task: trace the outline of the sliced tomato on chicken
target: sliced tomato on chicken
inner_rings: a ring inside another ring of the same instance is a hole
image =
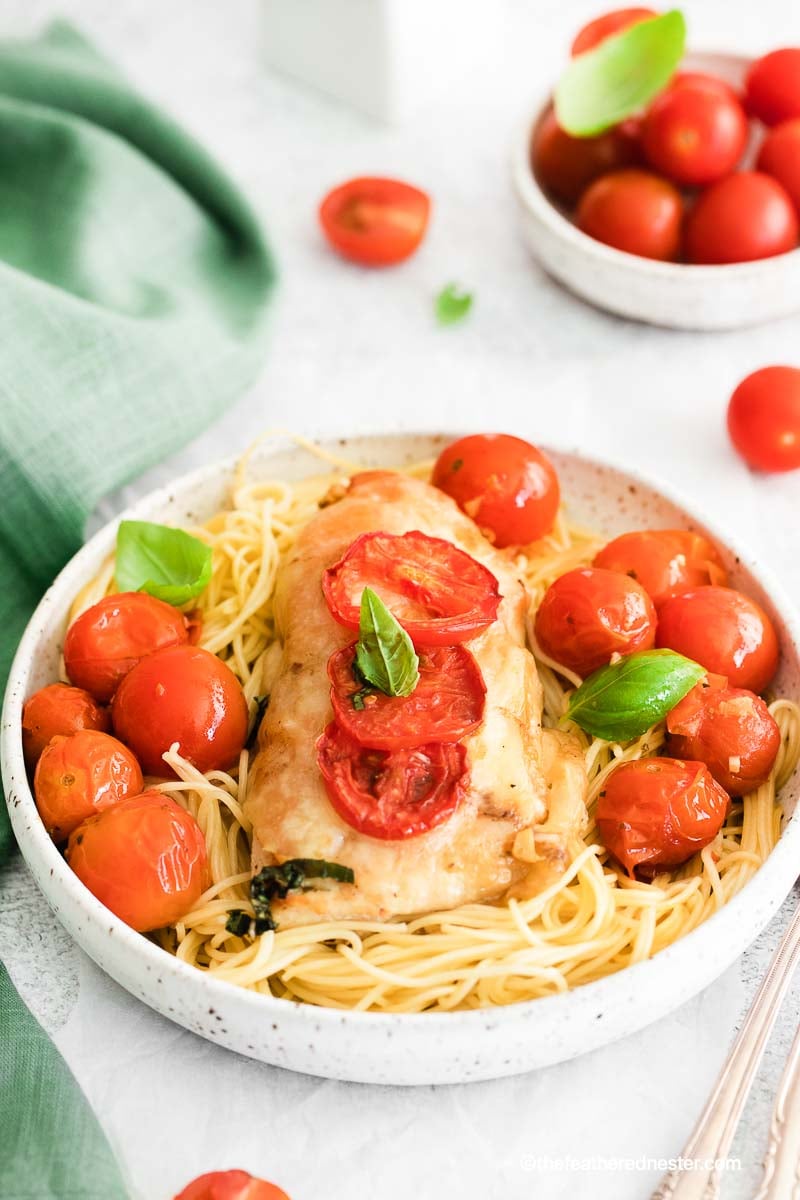
[[[358,629],[361,596],[365,587],[372,588],[408,633],[418,648],[459,643],[474,637],[488,627],[496,618],[501,598],[497,579],[486,567],[447,540],[431,537],[418,530],[399,535],[382,532],[369,532],[358,537],[338,563],[326,570],[323,576],[323,590],[331,615],[346,628]]]

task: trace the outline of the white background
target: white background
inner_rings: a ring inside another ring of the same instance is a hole
[[[796,320],[726,335],[672,333],[615,319],[571,297],[537,271],[521,243],[508,176],[509,141],[533,99],[558,71],[573,31],[599,7],[594,0],[486,0],[466,4],[454,41],[479,36],[480,60],[464,78],[452,80],[443,62],[441,100],[401,128],[388,129],[264,71],[259,60],[259,8],[252,0],[173,0],[169,5],[121,0],[2,0],[2,33],[27,33],[56,12],[70,16],[142,86],[208,144],[248,191],[268,228],[282,268],[267,365],[258,388],[190,447],[115,498],[105,511],[186,469],[243,448],[264,428],[277,425],[309,432],[369,426],[502,428],[542,440],[614,455],[684,488],[701,507],[755,545],[795,596],[800,595],[799,478],[755,478],[731,453],[722,424],[727,397],[741,376],[768,362],[800,360]],[[781,919],[720,981],[659,1025],[581,1060],[514,1080],[452,1088],[378,1089],[296,1077],[225,1053],[158,1017],[112,984],[61,933],[18,862],[0,876],[0,951],[28,1002],[50,1029],[99,1113],[138,1200],[168,1200],[192,1175],[221,1166],[241,1166],[281,1183],[295,1200],[458,1196],[463,1200],[587,1197],[597,1200],[645,1200],[658,1173],[607,1170],[588,1175],[523,1170],[525,1155],[665,1157],[679,1153],[780,933]],[[315,206],[327,188],[355,173],[404,176],[432,193],[436,212],[420,254],[397,270],[367,274],[329,254],[316,231]],[[794,0],[691,0],[685,4],[694,45],[756,52],[800,40],[800,13]],[[746,1200],[756,1186],[774,1085],[800,1012],[797,996],[787,1004],[735,1146],[743,1171],[726,1179],[725,1197]],[[432,296],[452,279],[476,292],[475,310],[463,325],[442,331],[432,320]]]

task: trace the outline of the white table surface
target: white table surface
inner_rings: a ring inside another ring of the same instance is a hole
[[[483,6],[482,64],[433,108],[400,129],[388,129],[261,70],[258,59],[258,3],[179,0],[158,7],[131,0],[2,0],[0,33],[25,33],[56,13],[72,17],[140,83],[214,150],[251,194],[273,238],[283,272],[268,360],[261,383],[206,434],[105,505],[105,514],[178,472],[243,448],[264,428],[277,425],[313,432],[364,426],[501,428],[626,459],[688,491],[704,509],[754,543],[795,596],[800,596],[800,532],[797,525],[798,475],[757,479],[733,456],[723,431],[725,403],[736,381],[757,366],[800,358],[796,320],[726,335],[672,333],[615,319],[574,299],[538,271],[521,245],[507,172],[510,137],[531,99],[557,70],[572,31],[601,7],[592,0],[499,0]],[[530,1156],[660,1159],[680,1152],[786,921],[787,910],[724,977],[666,1020],[620,1043],[573,1062],[515,1079],[469,1086],[407,1090],[349,1085],[297,1076],[234,1056],[178,1028],[131,998],[98,970],[59,929],[19,862],[0,875],[0,952],[28,1003],[51,1032],[100,1116],[129,1177],[134,1200],[167,1200],[191,1177],[204,1170],[238,1165],[282,1184],[295,1200],[458,1196],[463,1200],[587,1197],[596,1200],[645,1200],[658,1179],[658,1169],[597,1164],[593,1171],[530,1170]],[[329,186],[357,173],[390,173],[419,183],[434,196],[435,215],[423,250],[401,269],[365,274],[328,254],[315,227],[315,205]],[[686,0],[693,44],[756,51],[800,40],[800,20],[794,0]],[[725,1198],[747,1200],[756,1186],[773,1090],[800,1013],[798,993],[787,1002],[734,1148],[742,1169],[726,1177]],[[452,279],[476,291],[475,311],[463,325],[442,330],[432,320],[432,296]]]

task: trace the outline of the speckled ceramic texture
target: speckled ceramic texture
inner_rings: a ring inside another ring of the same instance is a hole
[[[695,330],[724,330],[762,323],[800,310],[800,250],[755,262],[715,266],[657,262],[613,249],[582,233],[544,193],[530,167],[530,139],[551,102],[548,95],[535,110],[534,120],[527,119],[513,148],[512,175],[521,210],[523,235],[530,249],[544,269],[577,295],[616,314],[658,325]],[[682,69],[712,72],[740,88],[750,60],[734,54],[688,54]],[[754,160],[753,144],[743,160],[748,167]]]
[[[793,778],[780,796],[787,819],[779,844],[764,867],[730,904],[699,928],[649,961],[566,994],[498,1009],[448,1014],[390,1015],[327,1010],[266,997],[235,988],[176,960],[119,921],[76,880],[41,825],[24,769],[20,732],[22,700],[56,676],[62,638],[72,598],[114,548],[116,520],[99,532],[64,569],[37,608],[16,654],[2,717],[3,782],[13,826],[27,864],[59,920],[86,952],[129,992],[184,1027],[240,1053],[293,1070],[340,1079],[404,1085],[471,1081],[518,1073],[573,1057],[638,1029],[678,1006],[718,976],[764,928],[795,880],[800,862],[800,816],[794,816],[799,779]],[[782,662],[775,688],[790,697],[800,696],[799,619],[777,585],[749,554],[725,535],[694,518],[681,500],[624,471],[564,452],[552,451],[571,516],[610,536],[640,526],[689,526],[706,530],[723,546],[733,582],[763,603],[776,622],[782,645]],[[222,463],[192,474],[142,500],[126,515],[180,524],[202,521],[225,504],[233,466]],[[327,445],[366,465],[398,465],[433,454],[445,439],[422,435],[378,435],[331,442]],[[291,443],[271,443],[252,456],[252,475],[296,479],[319,471],[319,462]]]

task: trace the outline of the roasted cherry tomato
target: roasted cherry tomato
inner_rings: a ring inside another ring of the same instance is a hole
[[[685,530],[656,529],[626,533],[609,542],[595,557],[593,565],[599,568],[621,572],[638,581],[649,595],[657,610],[670,596],[704,585],[726,585],[728,576],[716,547],[710,540],[699,534]]]
[[[247,736],[248,711],[241,685],[228,666],[211,653],[199,647],[184,645],[160,650],[141,660],[120,684],[112,703],[112,721],[115,732],[135,751],[146,773],[163,776],[169,774],[162,757],[174,742],[179,743],[179,753],[202,772],[231,766],[238,758]]]
[[[729,403],[727,420],[730,437],[736,449],[750,466],[763,471],[786,471],[800,468],[800,368],[785,366],[772,366],[758,370],[744,379],[735,390]]]
[[[323,590],[331,615],[347,628],[358,629],[361,595],[366,586],[374,590],[420,648],[466,641],[484,630],[495,620],[501,597],[496,579],[488,569],[448,541],[413,531],[402,535],[381,532],[367,533],[356,538],[342,559],[323,574]]]
[[[65,856],[71,868],[93,895],[123,921],[137,931],[145,932],[173,924],[190,911],[210,883],[205,840],[197,821],[172,798],[154,789],[125,799],[84,821],[71,834]]]
[[[722,827],[729,805],[729,796],[716,781],[703,763],[670,758],[647,758],[621,764],[609,776],[598,801],[596,820],[602,843],[632,877],[637,868],[644,868],[650,873],[654,868],[677,866],[710,843]]]
[[[107,596],[80,615],[69,627],[64,641],[64,655],[66,670],[71,682],[89,691],[98,701],[109,702],[121,680],[145,655],[164,647],[184,643],[188,640],[187,623],[182,613],[172,606],[145,593],[133,592]]]
[[[568,205],[575,204],[589,184],[604,173],[635,163],[640,158],[639,143],[630,124],[622,124],[593,137],[573,137],[559,126],[552,107],[547,112],[535,132],[531,147],[531,166],[541,185],[557,199]]]
[[[131,751],[115,738],[97,730],[81,729],[68,736],[55,735],[40,756],[34,778],[34,791],[38,810],[45,826],[55,842],[61,842],[89,816],[141,791],[143,784],[141,768]]]
[[[778,640],[772,623],[762,608],[754,600],[731,588],[704,586],[676,596],[665,602],[659,611],[657,647],[671,649],[697,662],[710,672],[727,677],[732,687],[743,688],[759,693],[768,685],[777,668],[779,653]]]
[[[420,654],[419,682],[411,695],[392,697],[370,688],[353,671],[356,642],[333,654],[328,664],[328,673],[332,683],[331,701],[338,724],[361,745],[376,749],[390,750],[409,748],[431,741],[454,742],[480,726],[483,716],[486,688],[477,662],[464,646],[435,647]]]
[[[644,7],[630,7],[611,11],[591,21],[580,30],[572,43],[571,52],[573,57],[592,49],[609,37],[620,33],[633,25],[652,18],[659,14],[654,10]]]
[[[229,1170],[204,1174],[187,1185],[174,1200],[289,1200],[287,1194],[275,1185],[256,1178],[241,1170]]]
[[[335,250],[346,258],[365,266],[389,266],[405,260],[416,250],[424,235],[429,217],[430,201],[424,192],[406,183],[382,178],[356,178],[336,187],[324,198],[319,211],[319,218],[326,237]]]
[[[529,442],[506,434],[477,434],[459,439],[445,448],[438,457],[432,473],[432,484],[452,497],[498,548],[527,544],[549,533],[555,521],[560,501],[558,477],[548,458]]]
[[[774,125],[785,120],[800,117],[800,48],[783,48],[771,52],[756,61],[749,69],[745,84],[746,101],[750,112],[768,125]]]
[[[591,184],[582,197],[577,209],[576,220],[579,228],[588,235],[621,251],[658,260],[675,260],[680,250],[683,209],[681,195],[673,184],[657,175],[634,167],[605,174]]]
[[[781,743],[780,730],[763,700],[750,691],[731,687],[723,677],[709,674],[706,680],[695,686],[667,717],[668,745],[671,754],[705,763],[715,779],[729,794],[737,796],[752,792],[768,779]]]
[[[721,264],[750,261],[775,256],[795,249],[798,239],[798,219],[790,199],[784,188],[769,175],[755,171],[741,171],[720,180],[701,194],[686,219],[685,246],[689,261],[696,264]]]
[[[740,103],[730,90],[684,79],[678,86],[670,87],[654,100],[645,118],[642,131],[642,144],[647,161],[659,171],[681,185],[707,185],[732,171],[742,157],[748,137],[748,120]]]
[[[651,649],[655,644],[656,614],[652,601],[640,583],[619,572],[595,568],[579,568],[559,577],[547,590],[536,613],[535,628],[536,639],[542,651],[561,665],[585,677],[609,662],[614,652],[623,655]]]
[[[757,161],[757,168],[777,180],[783,187],[791,199],[797,213],[800,214],[800,117],[781,123],[768,132],[761,146]]]
[[[468,777],[465,747],[459,743],[430,743],[389,752],[364,748],[335,723],[331,722],[317,742],[317,761],[324,779],[331,804],[342,820],[363,834],[382,840],[399,840],[419,835],[446,821],[455,811],[465,794]]]
[[[32,768],[51,739],[56,735],[68,735],[83,729],[97,730],[105,732],[111,728],[108,710],[98,705],[91,695],[83,689],[59,683],[42,687],[24,703],[22,718],[22,736],[24,757],[28,767]]]

